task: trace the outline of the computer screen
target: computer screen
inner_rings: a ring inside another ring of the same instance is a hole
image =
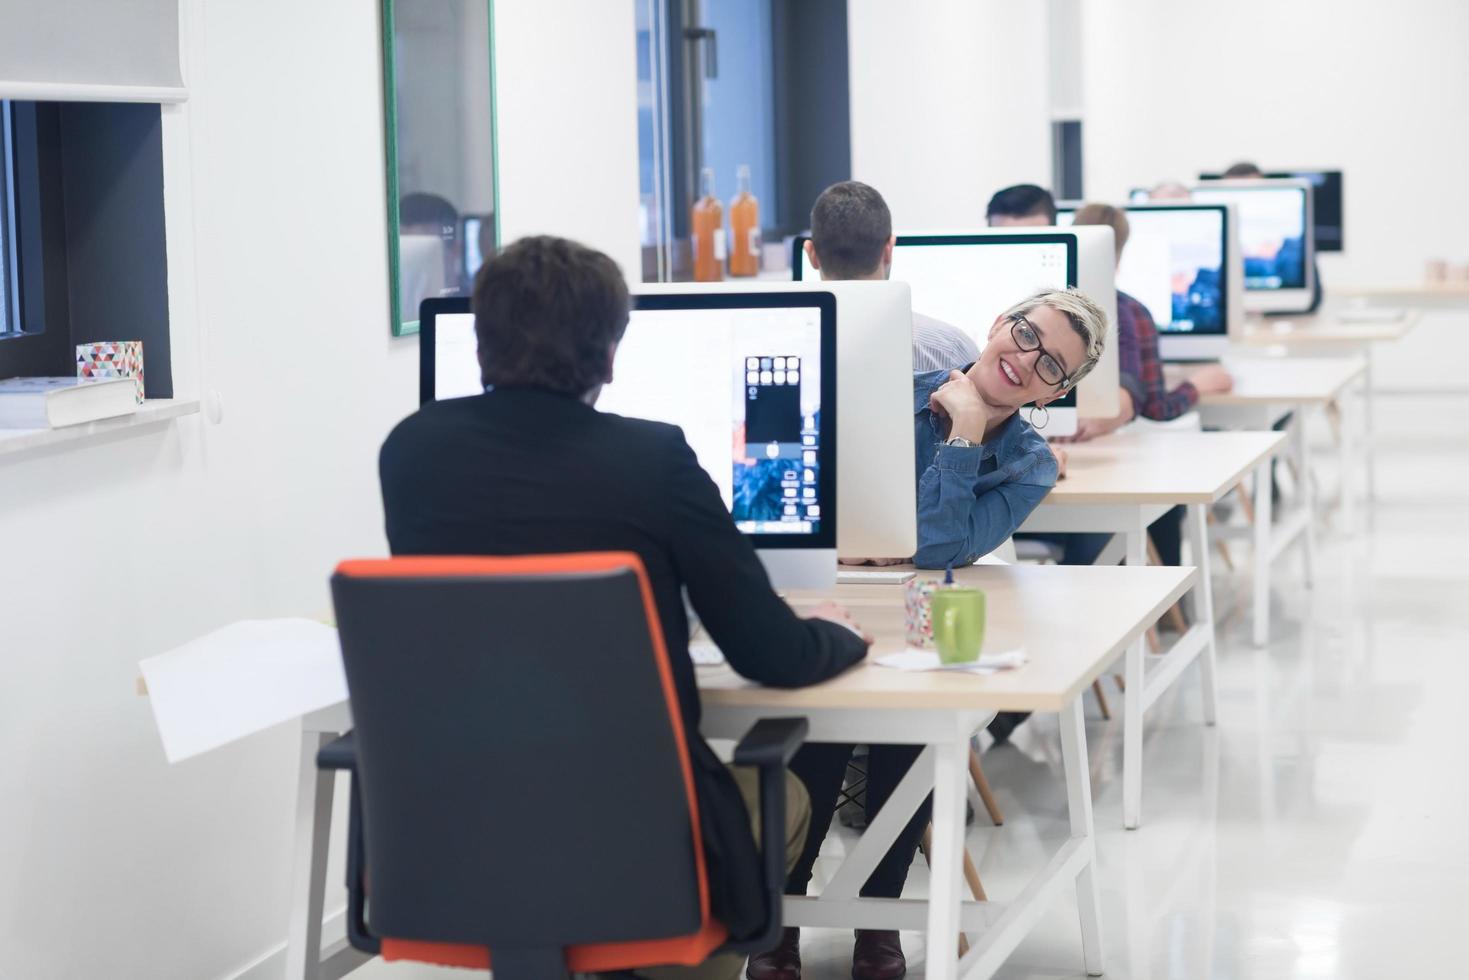
[[[599,410],[680,425],[702,466],[711,475],[739,529],[748,534],[814,534],[821,529],[827,494],[823,494],[821,315],[817,306],[658,308],[663,297],[640,296],[617,355],[613,382],[604,388],[597,404]],[[718,298],[741,301],[741,295]]]
[[[1220,205],[1141,205],[1126,208],[1130,232],[1116,275],[1117,288],[1146,305],[1158,329],[1166,333],[1226,334],[1227,330],[1227,209]],[[1075,212],[1069,207],[1058,209],[1058,225],[1071,226]]]
[[[604,386],[596,404],[597,410],[678,425],[742,532],[755,536],[759,547],[835,547],[835,300],[830,293],[791,293],[638,295],[615,359],[612,382]],[[423,401],[476,395],[482,392],[473,319],[467,297],[426,302],[421,317],[421,397]]]
[[[1310,184],[1313,190],[1313,223],[1315,235],[1315,247],[1318,252],[1340,252],[1344,250],[1344,232],[1343,175],[1342,171],[1301,169],[1297,170],[1281,170],[1268,173],[1265,177],[1303,180]],[[1213,180],[1224,179],[1222,174],[1200,174],[1201,180]]]
[[[1306,227],[1309,191],[1306,187],[1242,183],[1207,185],[1194,188],[1193,199],[1196,203],[1234,204],[1240,225],[1239,236],[1243,261],[1246,290],[1298,290],[1307,288]]]
[[[1063,233],[1022,235],[898,235],[890,278],[910,284],[914,312],[957,326],[983,347],[996,316],[1037,290],[1067,287],[1076,283],[1076,250],[1074,238]],[[803,239],[797,239],[793,279],[814,278],[811,270],[804,270]]]

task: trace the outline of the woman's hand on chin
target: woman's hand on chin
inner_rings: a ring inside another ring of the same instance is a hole
[[[975,385],[962,371],[952,370],[948,381],[930,396],[930,411],[950,421],[949,438],[960,437],[976,443],[982,442],[990,425],[1013,414],[1015,409],[1011,407],[989,405],[981,398]]]

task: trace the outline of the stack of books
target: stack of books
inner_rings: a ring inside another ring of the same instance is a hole
[[[0,429],[46,429],[80,424],[134,413],[138,407],[135,380],[129,377],[98,379],[79,379],[75,377],[43,377],[39,378],[16,378],[0,381]]]

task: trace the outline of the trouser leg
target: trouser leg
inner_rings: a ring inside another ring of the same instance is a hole
[[[864,897],[899,898],[924,830],[930,820],[932,799],[931,794],[905,826],[897,839],[877,866],[859,893]],[[867,810],[869,826],[921,753],[924,747],[915,745],[872,745],[869,752],[867,794]]]
[[[794,867],[799,858],[811,825],[811,804],[805,785],[789,770],[786,774],[786,811],[785,830],[788,873]],[[694,967],[658,967],[639,970],[637,975],[653,980],[738,980],[746,958],[743,954],[726,953],[714,956]],[[752,822],[758,845],[760,841],[758,769],[732,766],[729,770],[739,788]]]

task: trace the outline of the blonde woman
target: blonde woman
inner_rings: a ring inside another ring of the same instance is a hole
[[[1033,403],[1043,406],[1065,394],[1095,366],[1103,350],[1107,317],[1095,303],[1075,290],[1039,292],[996,317],[978,361],[914,376],[919,529],[916,565],[933,568],[970,563],[995,548],[1014,532],[1057,481],[1057,462],[1042,436],[1019,415],[1018,408]],[[797,754],[789,767],[807,787],[813,812],[804,847],[787,881],[786,894],[804,895],[833,814],[853,745],[810,743]],[[899,898],[929,814],[927,803],[910,821],[860,891],[864,897]],[[906,963],[896,930],[857,930],[851,971],[854,980],[895,980],[905,975]],[[866,795],[869,825],[919,754],[919,746],[873,745],[869,751]],[[799,929],[787,929],[778,947],[751,958],[746,972],[749,980],[800,980]]]

